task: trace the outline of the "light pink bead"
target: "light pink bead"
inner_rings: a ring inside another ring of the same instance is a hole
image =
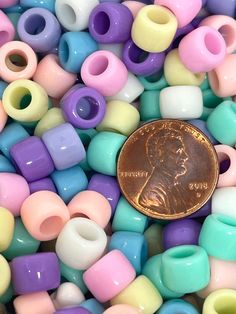
[[[220,33],[216,30],[210,27],[206,26],[202,26],[187,34],[181,41],[179,47],[179,55],[183,63],[188,69],[194,73],[207,72],[212,70],[224,60],[226,53],[226,47],[224,39]]]
[[[97,89],[103,96],[113,96],[119,92],[125,85],[128,79],[128,72],[123,62],[116,56],[112,52],[108,51],[97,51],[88,57],[83,64],[81,71],[81,76],[85,84],[90,87]]]
[[[0,99],[0,132],[2,131],[6,123],[8,117],[3,107],[2,102]]]
[[[70,213],[71,218],[80,217],[85,217],[90,219],[97,223],[101,228],[105,228],[110,220],[111,214],[111,208],[110,204],[106,198],[101,194],[95,191],[82,191],[75,196],[68,204],[68,209]]]
[[[202,0],[155,0],[153,4],[161,5],[166,7],[173,12],[176,17],[178,21],[178,26],[179,28],[185,26],[190,23],[199,12],[201,10],[202,4]]]
[[[230,163],[230,165],[226,172],[223,173],[219,175],[219,178],[217,186],[218,187],[236,186],[236,150],[233,148],[229,146],[225,145],[217,145],[216,144],[215,149],[217,153],[219,162],[221,162],[224,160],[229,159]]]
[[[19,216],[21,206],[24,201],[30,194],[30,192],[28,184],[26,180],[21,176],[17,174],[13,173],[0,173],[0,206],[6,208],[10,211],[11,211],[14,216]]]
[[[0,8],[5,8],[13,6],[18,4],[19,2],[19,0],[1,0],[0,3]]]
[[[117,304],[119,305],[115,305],[107,309],[103,314],[140,314],[140,311],[138,309],[126,304]]]
[[[86,271],[84,272],[83,277],[85,283],[88,288],[93,295],[101,302],[105,302],[111,299],[117,295],[131,283],[135,278],[135,271],[133,267],[126,257],[121,252],[117,250],[113,250],[104,256],[97,262]]]
[[[135,1],[125,1],[121,3],[130,9],[128,10],[132,11],[131,12],[134,18],[136,17],[141,8],[145,6],[145,4],[141,2]]]
[[[5,44],[5,43],[13,40],[15,36],[15,29],[12,23],[8,17],[4,12],[0,10],[0,47]],[[0,8],[1,6],[1,0],[0,2]]]

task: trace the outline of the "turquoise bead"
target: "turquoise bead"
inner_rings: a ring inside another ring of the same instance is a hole
[[[142,84],[143,85],[145,90],[150,90],[148,91],[155,90],[160,90],[168,86],[168,84],[163,73],[164,72],[158,72],[149,76],[139,76],[139,79]]]
[[[21,5],[22,4],[18,4],[14,6],[12,6],[4,9],[2,10],[6,13],[18,13],[22,14],[25,10]]]
[[[36,8],[38,7],[46,9],[52,12],[53,13],[55,13],[55,0],[20,0],[20,2],[21,6],[25,9],[36,7]]]
[[[161,118],[160,109],[159,99],[160,93],[159,91],[144,91],[141,96],[140,99],[140,105],[139,109],[140,113],[141,121],[147,121],[153,119],[159,119]]]
[[[198,118],[204,121],[206,121],[211,113],[212,113],[214,109],[212,108],[208,108],[204,106],[203,107],[203,111],[201,116],[202,117]]]
[[[173,299],[175,300],[166,301],[158,311],[157,314],[172,314],[176,313],[187,314],[200,314],[194,306],[188,302],[185,301],[181,299]]]
[[[202,84],[199,86],[203,92],[204,91],[210,89],[210,86],[207,74]]]
[[[2,99],[2,96],[5,90],[8,85],[9,84],[4,81],[0,81],[0,99]]]
[[[19,36],[17,32],[17,27],[18,21],[21,15],[20,13],[8,13],[7,15],[8,17],[11,21],[15,28],[15,36],[14,40],[20,40]]]
[[[92,313],[93,314],[104,314],[102,313],[106,310],[104,308],[96,299],[92,298],[87,300],[86,300],[81,303],[80,306],[81,307],[85,308],[86,309]]]
[[[11,163],[5,156],[1,155],[0,156],[0,172],[8,172],[15,173],[16,171],[12,164]]]
[[[0,304],[5,304],[11,301],[13,297],[14,292],[13,289],[12,284],[10,284],[8,288],[3,295],[0,296]]]

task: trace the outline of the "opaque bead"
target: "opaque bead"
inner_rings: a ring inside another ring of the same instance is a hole
[[[104,51],[108,51],[112,52],[115,55],[120,59],[122,58],[122,54],[124,45],[123,43],[115,44],[106,44],[100,43],[98,44],[99,50]]]
[[[11,163],[5,156],[1,155],[0,156],[0,172],[6,172],[15,173],[16,171],[14,167]]]
[[[67,308],[59,310],[57,310],[57,311],[53,313],[55,314],[92,314],[91,312],[86,309],[85,309],[81,307],[70,307],[72,308]]]
[[[189,303],[184,301],[185,300],[178,299],[174,299],[176,300],[171,300],[164,303],[157,313],[160,314],[171,314],[175,312],[177,313],[179,312],[185,314],[199,314],[199,313],[195,307]]]
[[[2,0],[0,6],[1,8],[5,8],[9,7],[14,6],[20,1],[18,0]]]
[[[212,214],[224,214],[224,215],[232,217],[236,219],[236,213],[234,210],[236,202],[236,187],[232,186],[228,186],[230,187],[225,187],[217,188],[214,192],[212,196],[212,204],[211,208],[212,210]]]
[[[160,119],[161,117],[160,111],[159,100],[160,92],[158,91],[144,91],[141,96],[140,99],[140,105],[139,109],[141,121],[147,121],[153,119]]]
[[[88,299],[84,301],[80,304],[80,306],[90,311],[94,314],[103,314],[104,312],[104,308],[96,299],[92,298]]]
[[[149,91],[156,90],[160,90],[168,86],[168,84],[162,71],[159,71],[159,72],[152,74],[154,75],[146,76],[140,76],[139,79],[140,81],[144,87],[144,89]]]
[[[8,85],[9,84],[4,81],[0,80],[0,99],[2,99],[2,96],[5,89]]]
[[[48,130],[64,123],[65,123],[65,120],[63,116],[62,112],[63,111],[59,108],[52,107],[54,108],[49,109],[46,113],[37,124],[34,130],[34,135],[40,137]]]
[[[212,292],[206,299],[203,305],[203,309],[202,313],[205,314],[214,314],[221,313],[225,311],[229,313],[234,313],[236,310],[236,294],[235,290],[231,289],[219,289],[219,290]]]
[[[56,193],[56,189],[53,182],[50,178],[45,178],[29,183],[30,192],[31,194],[36,192],[38,191],[42,191],[44,190],[54,192]]]
[[[226,2],[224,2],[217,0],[207,0],[207,2],[206,6],[210,13],[215,14],[220,14],[229,16],[234,17],[235,15],[236,2],[235,0],[231,0]]]
[[[11,300],[13,296],[13,288],[11,284],[10,284],[5,292],[0,298],[0,312],[1,314],[5,314],[5,312],[3,313],[1,312],[3,305],[4,304],[9,303]]]
[[[55,11],[55,0],[20,0],[20,4],[22,7],[23,8],[32,8],[30,7],[42,8],[46,9],[52,12],[53,14]]]
[[[0,296],[1,296],[5,293],[7,289],[10,284],[11,277],[11,273],[9,265],[5,258],[0,254],[0,275],[1,279],[0,284]]]
[[[8,210],[6,208],[0,207],[0,252],[5,251],[9,246],[11,242],[13,237],[14,227],[14,217],[12,213]]]
[[[24,10],[19,3],[11,7],[9,7],[4,9],[4,12],[8,14],[9,13],[23,13],[24,11]]]
[[[88,290],[83,280],[83,275],[84,271],[72,268],[60,261],[61,277],[63,282],[64,281],[68,281],[73,283],[79,287],[84,294],[88,291]]]
[[[127,304],[119,304],[110,307],[103,313],[106,314],[124,314],[122,313],[131,314],[136,314],[140,313],[139,309],[134,307]]]
[[[6,14],[1,10],[0,11],[0,36],[0,47],[6,43],[11,41],[14,39],[15,35],[15,31],[14,27],[12,23]]]
[[[133,1],[127,1],[127,0],[121,3],[126,6],[131,12],[133,16],[133,18],[135,18],[140,10],[140,9],[144,7],[146,5],[142,2],[136,1],[131,0]]]

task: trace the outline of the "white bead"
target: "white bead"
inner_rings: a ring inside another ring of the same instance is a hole
[[[59,21],[64,28],[70,31],[79,31],[84,30],[88,27],[89,17],[93,9],[99,4],[99,0],[56,0],[55,5],[55,9],[56,15]]]
[[[60,233],[57,239],[56,244],[56,252],[60,260],[67,265],[75,269],[84,270],[88,268],[96,262],[103,254],[107,244],[107,238],[106,234],[102,228],[93,221],[86,218],[75,218],[67,222]]]
[[[220,188],[217,188],[214,192],[212,196],[212,214],[216,214],[214,213],[226,215],[231,217],[236,218],[236,187],[224,187]]]
[[[163,89],[160,93],[160,111],[162,118],[180,119],[185,120],[194,119],[198,118],[202,115],[203,111],[203,99],[202,92],[200,88],[196,86],[174,86],[168,87]]]
[[[122,44],[107,44],[99,43],[99,50],[109,51],[113,53],[120,59],[122,59],[123,47],[125,46]]]

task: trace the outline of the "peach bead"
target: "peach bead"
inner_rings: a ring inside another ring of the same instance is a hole
[[[24,177],[14,173],[0,173],[0,206],[6,208],[10,211],[11,211],[14,216],[19,216],[21,206],[24,201],[30,194],[30,192],[28,184]]]
[[[51,299],[49,295],[46,291],[42,291],[44,292],[39,292],[35,293],[22,295],[17,297],[13,302],[14,306],[15,309],[17,314],[52,314],[55,312],[55,308]]]
[[[216,145],[215,148],[218,157],[219,163],[225,160],[229,159],[230,163],[229,167],[225,172],[220,174],[217,186],[218,187],[236,186],[236,150],[233,148],[229,146],[225,145]]]
[[[6,14],[1,10],[0,11],[0,47],[5,44],[5,43],[13,40],[15,36],[15,29],[12,23]],[[1,6],[1,0],[0,2],[0,8]]]
[[[101,194],[95,191],[91,191],[87,190],[88,191],[83,191],[79,193],[72,199],[68,205],[68,208],[71,218],[78,217],[85,217],[90,219],[97,223],[101,228],[105,228],[110,220],[111,214],[111,208],[110,204],[106,198]]]
[[[57,56],[53,54],[49,54],[42,59],[39,63],[36,71],[34,77],[33,75],[33,80],[38,83],[46,90],[47,94],[53,98],[59,99],[73,86],[77,79],[77,75],[72,73],[67,72],[60,66],[59,61]]]
[[[117,304],[119,305],[115,305],[107,309],[103,314],[140,314],[140,313],[139,309],[138,309],[126,304]]]
[[[24,202],[21,208],[21,217],[24,224],[29,233],[36,239],[40,241],[47,241],[55,239],[58,235],[66,222],[70,219],[69,213],[67,207],[63,201],[56,193],[49,191],[38,191],[38,192],[31,194]]]
[[[126,6],[131,12],[134,18],[136,17],[141,8],[142,8],[146,5],[144,3],[136,1],[125,1],[121,3]]]
[[[2,101],[0,99],[0,132],[2,131],[6,123],[8,116],[5,111],[3,107]]]

